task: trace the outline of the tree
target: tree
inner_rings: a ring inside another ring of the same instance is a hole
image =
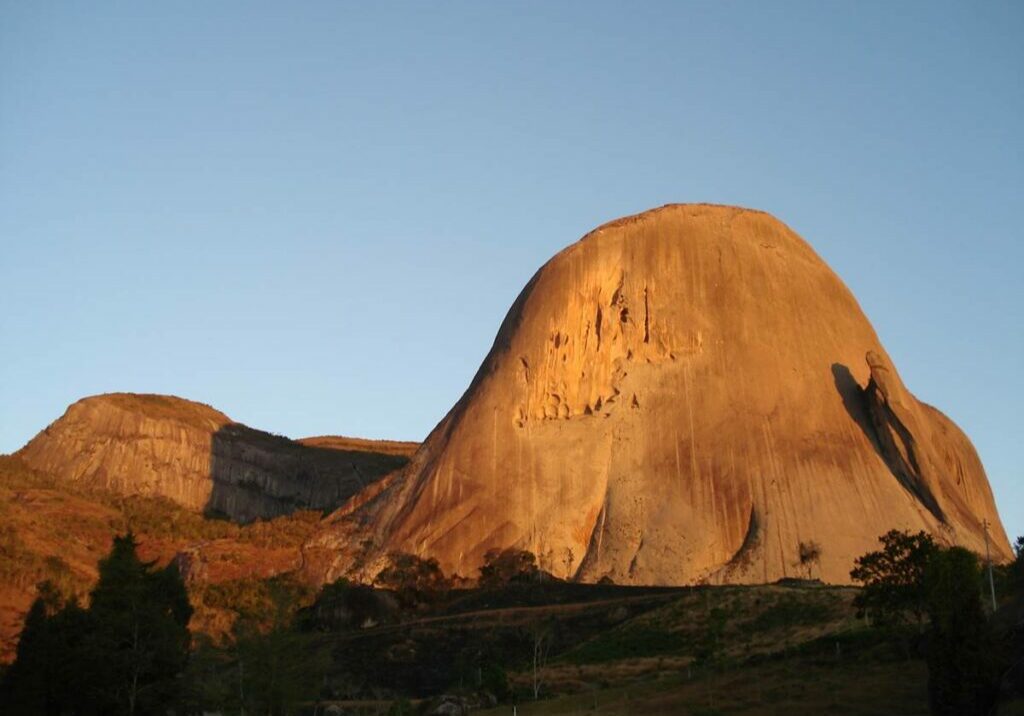
[[[986,621],[979,591],[982,575],[977,556],[961,547],[933,551],[923,577],[930,628],[928,639],[927,659],[929,674],[928,685],[930,706],[933,714],[944,716],[979,716],[990,713],[998,686],[998,665],[995,646]]]
[[[91,594],[89,612],[92,622],[89,649],[104,667],[96,682],[98,699],[106,712],[129,714],[159,712],[172,706],[178,694],[178,680],[188,661],[190,637],[187,626],[192,613],[184,583],[173,562],[163,569],[154,569],[153,563],[142,562],[137,555],[137,544],[132,534],[115,537],[111,553],[99,564],[99,580]]]
[[[480,568],[479,586],[483,588],[501,588],[513,582],[524,581],[536,578],[539,574],[536,558],[532,552],[507,548],[503,550],[491,549],[484,555],[484,563]]]
[[[396,621],[398,614],[398,601],[392,594],[367,585],[349,582],[345,577],[323,586],[313,605],[299,611],[298,618],[302,629],[309,631],[341,631],[356,628],[365,628]]]
[[[531,649],[531,685],[534,699],[537,700],[544,683],[544,671],[553,638],[554,629],[552,623],[542,622],[535,622],[529,629],[529,633]]]
[[[867,616],[875,625],[899,627],[905,624],[909,613],[921,628],[927,609],[923,578],[929,559],[937,548],[932,537],[923,531],[913,534],[892,529],[878,539],[883,545],[883,550],[867,553],[856,559],[854,568],[850,573],[851,579],[862,584],[863,588],[853,601],[859,617]]]
[[[820,566],[821,548],[817,542],[813,541],[799,543],[799,559],[800,565],[806,569],[808,579],[812,579],[812,569],[815,564]]]
[[[242,620],[235,626],[232,653],[236,676],[234,680],[238,687],[238,703],[246,713],[286,716],[295,712],[301,703],[318,700],[330,662],[330,652],[317,636],[297,630],[286,599],[283,595],[275,599],[275,614],[270,628],[262,632],[257,624],[249,620]]]
[[[52,627],[50,611],[54,606],[47,603],[47,595],[42,589],[27,613],[18,644],[15,661],[6,675],[0,693],[0,704],[4,705],[4,711],[15,714],[60,714],[64,705],[62,696],[56,688],[59,678],[57,658],[60,651],[59,636]]]
[[[231,679],[231,667],[226,650],[217,647],[209,635],[200,633],[195,635],[193,646],[183,681],[182,693],[179,701],[181,708],[180,713],[191,714],[200,714],[210,712],[223,712],[233,705],[234,684]]]
[[[1015,591],[1024,590],[1024,536],[1018,536],[1013,546],[1015,557],[1014,561],[1009,566],[1011,586]]]
[[[396,552],[389,555],[390,564],[378,574],[375,581],[381,587],[394,590],[403,606],[415,608],[433,602],[451,586],[435,558],[424,559],[412,554]]]

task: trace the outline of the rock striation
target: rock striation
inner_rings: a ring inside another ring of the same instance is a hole
[[[603,225],[551,259],[532,278],[508,312],[491,349],[468,389],[404,469],[353,498],[306,547],[327,580],[343,574],[372,577],[387,552],[404,551],[437,558],[446,571],[472,576],[489,548],[510,546],[534,551],[542,568],[562,577],[594,582],[606,576],[618,583],[770,582],[786,576],[809,576],[845,583],[855,557],[877,546],[877,536],[892,528],[930,531],[941,541],[983,551],[987,520],[994,556],[1011,557],[982,465],[968,439],[946,416],[911,396],[850,291],[804,240],[765,212],[709,205],[671,205]],[[818,561],[800,563],[801,543],[820,546]]]
[[[301,509],[330,510],[386,474],[404,465],[417,444],[323,436],[295,441],[244,426],[209,406],[170,396],[119,393],[89,397],[70,405],[65,414],[34,438],[16,454],[29,467],[76,484],[107,489],[121,493],[167,497],[184,506],[243,522],[282,515]]]

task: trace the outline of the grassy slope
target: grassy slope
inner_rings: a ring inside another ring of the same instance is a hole
[[[923,716],[927,714],[926,671],[923,661],[891,662],[852,659],[830,663],[803,658],[792,657],[757,665],[688,678],[684,672],[665,672],[655,677],[621,686],[598,688],[573,695],[519,704],[517,712],[522,716],[589,714],[643,714],[647,716],[666,714],[716,714],[742,716],[845,714],[864,716]],[[502,706],[479,713],[512,714],[512,706]]]
[[[832,587],[760,587],[722,587],[688,590],[668,605],[640,614],[553,657],[543,672],[546,692],[556,697],[520,706],[519,714],[633,713],[654,714],[843,714],[926,714],[925,669],[921,661],[903,659],[852,617],[851,601],[855,589]],[[701,663],[695,657],[708,646],[715,623],[721,624],[713,663]],[[527,691],[533,674],[527,669],[513,675],[513,682]],[[498,708],[492,713],[511,713],[511,708]]]
[[[770,714],[775,713],[926,714],[924,664],[908,660],[854,618],[850,602],[856,590],[847,587],[773,586],[646,589],[556,584],[519,586],[503,592],[470,591],[457,594],[434,614],[400,624],[324,635],[335,649],[335,679],[345,683],[372,684],[381,693],[427,696],[463,685],[473,689],[477,669],[496,664],[506,670],[519,697],[519,714],[636,713]],[[548,629],[549,656],[542,672],[544,698],[536,703],[531,700],[531,634],[539,627]],[[712,661],[703,661],[711,633],[718,635]],[[511,707],[502,706],[493,713],[512,713]]]

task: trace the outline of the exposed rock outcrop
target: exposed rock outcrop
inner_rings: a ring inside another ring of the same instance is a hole
[[[31,440],[17,455],[30,467],[72,482],[110,489],[123,494],[162,495],[190,508],[223,515],[241,522],[289,513],[298,509],[332,509],[363,488],[406,463],[416,444],[329,437],[293,441],[236,423],[209,406],[165,395],[108,394],[84,399],[70,406],[64,415]]]
[[[850,291],[800,237],[766,213],[721,206],[672,205],[604,225],[554,257],[530,281],[507,314],[493,347],[464,395],[441,422],[404,470],[353,498],[306,548],[326,580],[342,574],[371,577],[389,551],[404,551],[437,558],[446,571],[472,576],[489,548],[514,546],[536,552],[543,570],[592,582],[608,576],[618,583],[766,582],[804,573],[799,545],[814,542],[821,547],[820,563],[808,567],[828,582],[846,582],[854,557],[877,546],[876,536],[892,528],[929,530],[944,541],[983,550],[983,520],[989,521],[994,555],[1011,556],[982,466],[968,440],[946,416],[918,401],[907,391]]]

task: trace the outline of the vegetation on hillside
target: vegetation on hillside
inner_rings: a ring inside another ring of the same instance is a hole
[[[1014,640],[1020,641],[1020,623],[1013,630],[1000,630],[995,622],[995,614],[987,613],[982,595],[993,590],[994,575],[986,582],[979,556],[961,546],[942,547],[924,532],[913,534],[892,530],[879,538],[883,548],[859,557],[850,577],[864,586],[855,601],[859,616],[870,618],[876,626],[923,654],[928,668],[928,695],[931,712],[939,716],[980,716],[993,712],[1005,676],[1013,671],[1022,654],[1014,652]],[[1010,600],[1021,600],[1020,584],[1013,576],[1021,573],[1024,556],[1018,547],[1014,563],[999,567],[1001,583],[1017,589],[1009,595]]]
[[[509,550],[489,552],[475,583],[442,572],[436,561],[395,553],[371,587],[340,580],[315,590],[292,575],[292,566],[260,573],[253,566],[274,555],[295,553],[316,524],[316,515],[303,514],[244,527],[195,515],[163,499],[131,498],[56,486],[40,475],[0,460],[0,572],[6,585],[35,593],[16,661],[3,682],[8,704],[44,697],[53,713],[131,713],[130,689],[122,687],[133,660],[96,656],[127,633],[115,613],[129,614],[123,593],[144,594],[166,618],[147,659],[135,713],[171,703],[176,713],[225,712],[304,714],[330,704],[346,713],[429,713],[438,708],[485,708],[516,704],[520,714],[562,713],[685,712],[712,714],[799,713],[987,713],[1002,689],[1022,688],[1009,665],[1021,656],[1023,638],[990,610],[981,562],[966,550],[940,548],[928,535],[890,532],[880,538],[880,549],[859,558],[852,573],[860,588],[826,586],[810,579],[777,585],[665,588],[565,583],[539,570],[531,553]],[[1005,608],[1020,603],[1024,581],[1024,556],[994,571],[994,582]],[[201,571],[182,581],[168,556],[197,543],[205,546]],[[79,514],[68,535],[46,537],[61,509]],[[805,575],[813,577],[820,548],[810,542],[803,547]],[[186,657],[167,646],[182,637],[182,617],[192,631]],[[81,566],[103,554],[88,545],[114,546],[99,568]],[[94,684],[102,684],[109,702],[79,695]],[[131,529],[131,548],[113,536]],[[122,636],[112,640],[95,635],[107,629]],[[161,579],[160,597],[147,592]],[[55,678],[70,669],[75,679]]]
[[[144,558],[165,566],[181,552],[197,545],[214,557],[200,565],[201,574],[187,583],[196,610],[193,628],[204,629],[219,637],[228,633],[237,616],[249,608],[250,592],[261,590],[266,577],[292,569],[299,559],[299,548],[320,522],[319,512],[297,512],[284,517],[242,525],[202,516],[162,497],[124,496],[107,491],[68,483],[26,467],[16,456],[0,456],[0,604],[0,662],[13,658],[13,643],[23,616],[37,593],[36,585],[47,581],[65,600],[74,597],[84,603],[98,578],[97,561],[110,547],[116,534],[133,532]],[[302,597],[304,604],[312,601],[312,595]]]

